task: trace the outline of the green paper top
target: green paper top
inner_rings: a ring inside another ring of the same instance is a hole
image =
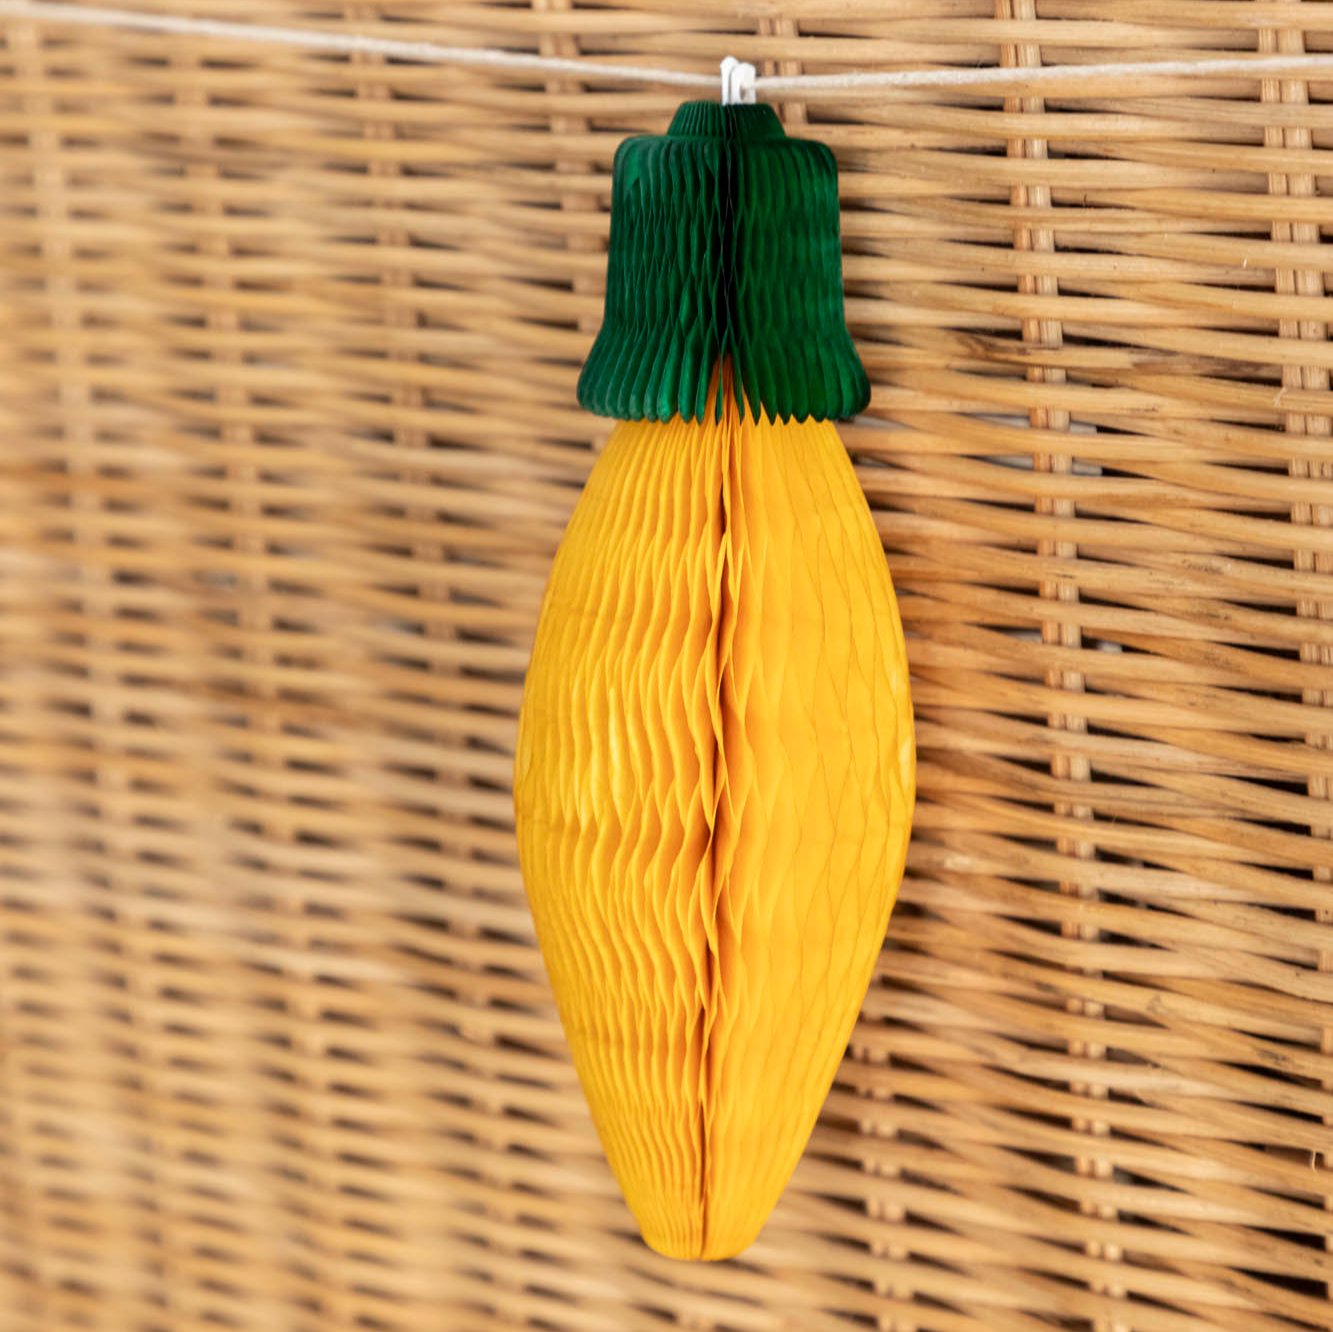
[[[578,400],[589,411],[625,420],[681,417],[702,420],[708,408],[722,413],[722,376],[709,403],[713,370],[729,358],[741,410],[775,419],[835,419],[856,415],[869,401],[869,383],[844,322],[836,164],[825,144],[788,138],[772,106],[691,102],[680,106],[666,136],[635,136],[620,144],[614,163],[608,279],[603,325],[579,379]]]

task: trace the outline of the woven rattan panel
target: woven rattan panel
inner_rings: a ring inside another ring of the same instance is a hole
[[[849,1332],[1261,1332],[1330,1326],[1333,1121],[1333,473],[1327,328],[1333,83],[1106,79],[1021,96],[904,92],[783,101],[784,118],[830,142],[840,159],[850,322],[875,387],[871,409],[846,430],[902,597],[918,703],[921,795],[908,880],[864,1015],[807,1157],[764,1237],[740,1262],[674,1265],[643,1248],[604,1165],[554,1015],[513,859],[509,769],[524,664],[550,555],[608,424],[577,410],[573,382],[600,319],[611,154],[626,131],[662,129],[679,97],[666,91],[8,21],[0,63],[0,1332],[498,1332],[503,1329]],[[174,11],[709,70],[732,51],[775,73],[1333,50],[1333,5],[1199,0],[846,0],[736,18],[701,0],[665,8],[420,4],[148,3]]]

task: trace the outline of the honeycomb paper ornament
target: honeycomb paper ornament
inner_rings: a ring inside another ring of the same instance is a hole
[[[823,144],[789,139],[769,106],[686,103],[665,136],[628,139],[615,157],[606,316],[579,383],[580,403],[620,421],[594,467],[554,562],[538,625],[520,720],[514,781],[521,870],[563,1025],[603,1148],[647,1243],[670,1257],[716,1259],[736,1255],[757,1237],[805,1148],[870,981],[903,870],[914,794],[914,747],[907,664],[897,607],[874,523],[832,419],[853,415],[868,402],[868,382],[844,324],[835,160]]]

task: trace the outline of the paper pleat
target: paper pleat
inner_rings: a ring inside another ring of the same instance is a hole
[[[553,568],[535,643],[520,725],[515,788],[521,867],[563,1023],[606,1154],[648,1243],[671,1256],[716,1258],[734,1255],[757,1235],[802,1153],[864,998],[902,872],[915,782],[907,666],[896,605],[875,527],[834,426],[743,418],[730,397],[722,420],[618,425],[578,504]]]

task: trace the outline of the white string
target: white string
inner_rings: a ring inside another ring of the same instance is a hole
[[[1326,71],[1333,76],[1333,52],[1310,55],[1248,57],[1244,56],[1197,60],[1119,62],[1082,65],[1014,66],[886,72],[852,72],[828,75],[761,76],[754,81],[757,88],[768,92],[841,90],[868,87],[927,87],[972,86],[992,84],[1074,82],[1105,77],[1251,75]]]
[[[107,29],[117,28],[184,35],[345,54],[371,54],[417,63],[455,64],[572,74],[588,79],[717,89],[717,76],[654,67],[545,56],[487,48],[459,47],[305,28],[285,28],[64,3],[59,0],[0,0],[0,16]],[[875,72],[861,71],[822,75],[755,76],[754,66],[736,60],[723,74],[723,98],[753,102],[756,92],[832,91],[863,88],[977,87],[991,85],[1081,82],[1104,77],[1201,77],[1219,75],[1254,76],[1327,72],[1333,75],[1333,53],[1026,67],[1012,66]]]
[[[0,16],[101,28],[116,28],[206,37],[345,54],[372,54],[419,63],[442,63],[539,70],[575,74],[586,77],[711,88],[717,87],[717,77],[659,68],[526,54],[495,49],[450,46],[304,28],[287,28],[105,8],[69,3],[29,3],[25,0],[0,0]]]

